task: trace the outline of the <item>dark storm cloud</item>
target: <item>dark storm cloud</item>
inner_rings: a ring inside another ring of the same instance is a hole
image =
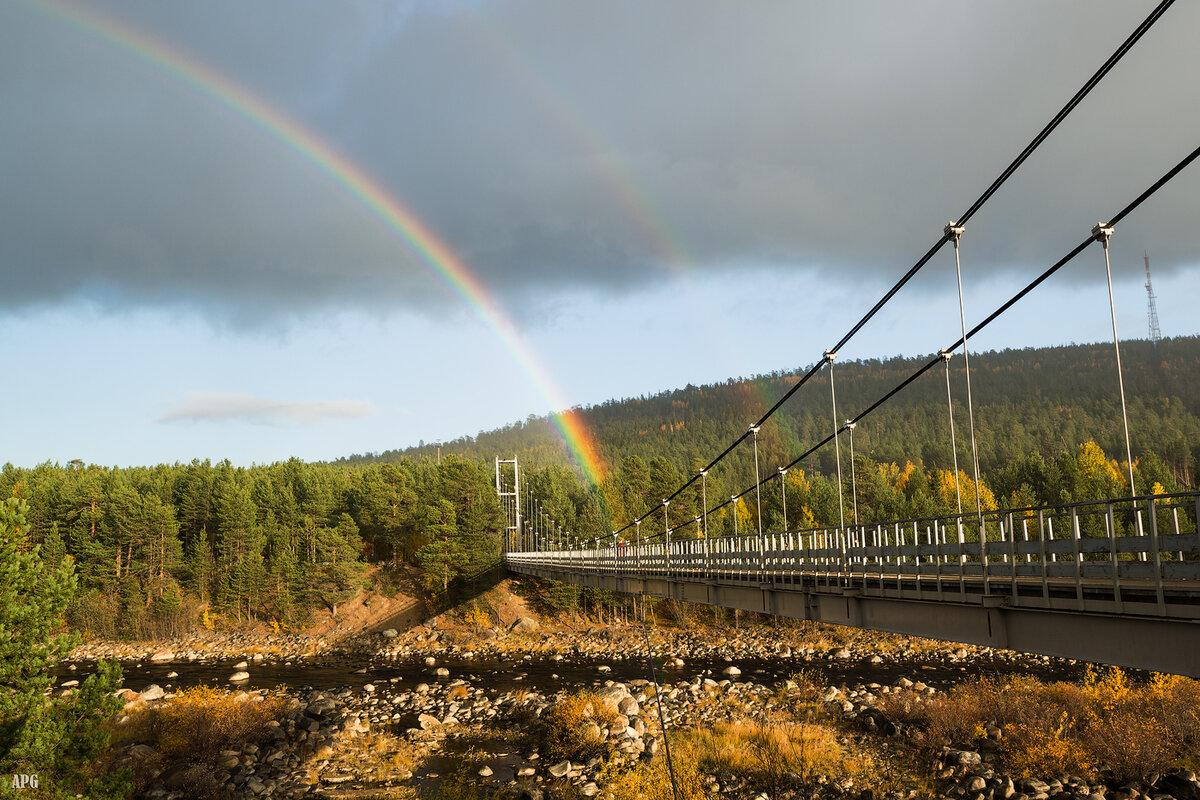
[[[443,236],[489,287],[525,297],[545,288],[627,289],[683,268],[714,271],[764,263],[786,268],[822,267],[836,280],[901,272],[934,241],[945,221],[963,210],[1148,12],[1149,5],[1112,2],[741,4],[684,2],[580,4],[516,0],[457,5],[123,3],[104,10],[186,50],[272,101],[348,154]],[[0,302],[12,308],[92,292],[118,303],[193,303],[265,315],[341,304],[424,307],[448,295],[417,257],[343,192],[265,135],[146,64],[20,4],[0,10],[0,267],[5,285]],[[1200,6],[1179,3],[973,222],[965,242],[976,267],[995,272],[1044,266],[1080,240],[1095,221],[1119,208],[1200,141],[1200,104],[1193,102]],[[1200,176],[1187,174],[1124,227],[1119,238],[1130,253],[1151,249],[1160,272],[1199,261]]]

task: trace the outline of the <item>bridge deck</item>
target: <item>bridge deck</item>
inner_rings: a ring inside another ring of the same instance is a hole
[[[606,547],[506,552],[505,563],[511,571],[585,585],[774,614],[1200,676],[1200,537],[1195,524],[1199,492],[1063,506],[990,512],[983,521],[973,515],[727,537],[610,544]]]

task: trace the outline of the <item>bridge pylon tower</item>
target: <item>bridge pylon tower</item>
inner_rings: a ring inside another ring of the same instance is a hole
[[[501,459],[497,456],[495,460],[495,485],[498,497],[505,510],[507,523],[505,533],[504,548],[505,552],[517,545],[516,539],[520,537],[522,532],[522,521],[519,490],[519,467],[517,458],[515,454],[512,459]],[[504,479],[502,466],[512,464],[512,476],[511,489]]]

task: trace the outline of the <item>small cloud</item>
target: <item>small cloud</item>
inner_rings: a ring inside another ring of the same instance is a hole
[[[305,425],[340,419],[360,418],[375,413],[372,403],[352,401],[282,402],[243,394],[206,392],[190,392],[183,403],[159,418],[159,422],[192,421],[223,422],[234,421],[270,425]]]

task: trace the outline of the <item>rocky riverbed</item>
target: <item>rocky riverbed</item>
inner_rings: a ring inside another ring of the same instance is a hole
[[[413,791],[434,788],[447,771],[469,769],[472,782],[488,790],[510,790],[512,798],[615,797],[605,790],[608,778],[637,763],[663,756],[664,724],[668,735],[736,719],[765,717],[798,702],[804,689],[791,681],[773,687],[732,677],[694,678],[655,686],[646,680],[602,683],[595,692],[612,715],[603,727],[592,722],[592,735],[609,746],[611,756],[577,762],[544,758],[527,732],[565,693],[524,689],[500,691],[462,679],[403,688],[396,684],[367,684],[358,689],[312,690],[296,693],[294,708],[260,741],[222,752],[215,763],[183,762],[149,778],[143,797],[159,800],[197,796],[198,789],[230,797],[281,797],[416,796]],[[1194,773],[1183,771],[1112,785],[1069,776],[1015,777],[995,769],[989,748],[976,751],[944,748],[931,768],[930,780],[880,791],[836,775],[817,774],[795,789],[830,798],[907,798],[925,796],[931,785],[940,797],[980,800],[1125,800],[1200,797],[1200,785]],[[881,740],[900,735],[899,727],[874,705],[879,696],[902,692],[920,698],[935,696],[937,689],[903,677],[895,683],[824,688],[820,698],[826,714],[841,720],[842,743],[877,749]],[[713,797],[760,798],[762,789],[737,774],[705,775]],[[132,745],[121,756],[128,761],[152,757],[144,745]],[[131,703],[169,702],[170,695],[149,701],[138,699]]]
[[[548,630],[529,620],[476,633],[426,628],[339,639],[290,636],[208,635],[155,644],[93,643],[80,646],[60,672],[64,679],[82,676],[92,658],[121,658],[127,670],[127,716],[172,700],[175,690],[205,682],[224,684],[244,703],[284,695],[291,706],[260,738],[225,749],[215,758],[166,764],[148,743],[126,742],[115,756],[139,771],[143,797],[430,797],[449,775],[505,797],[613,797],[611,785],[624,772],[662,759],[666,734],[709,729],[723,721],[768,719],[814,702],[848,753],[903,751],[904,723],[889,718],[879,699],[905,697],[921,703],[964,681],[1017,671],[1051,680],[1076,680],[1086,667],[1073,662],[896,637],[814,638],[804,630],[758,627],[714,636],[711,632],[617,626],[576,630]],[[734,772],[705,774],[706,793],[713,797],[905,798],[923,796],[993,800],[1200,798],[1195,775],[1185,771],[1149,776],[1143,782],[1088,782],[1070,775],[1011,776],[997,769],[987,738],[973,749],[949,748],[901,770],[886,785],[831,773],[788,777],[782,786],[767,787]],[[591,723],[608,756],[577,760],[545,758],[534,735],[544,714],[567,695],[594,691],[612,714],[603,724]]]

